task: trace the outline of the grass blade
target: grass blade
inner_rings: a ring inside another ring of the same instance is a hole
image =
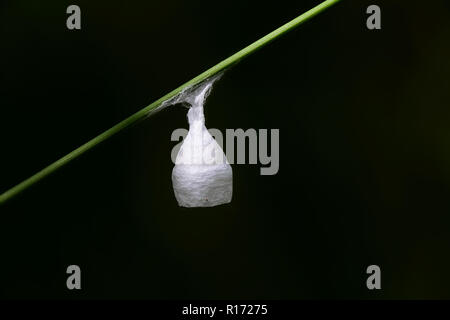
[[[285,33],[293,29],[303,23],[340,1],[341,0],[327,0],[318,5],[263,37],[192,79],[162,97],[99,135],[71,152],[22,182],[0,195],[0,205],[4,203],[71,161],[92,148],[130,126],[156,112],[163,102],[173,97],[188,87],[195,85],[213,76],[241,60],[250,54],[261,48]]]

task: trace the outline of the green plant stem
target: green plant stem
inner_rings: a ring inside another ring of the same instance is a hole
[[[239,61],[285,33],[293,29],[303,23],[340,1],[341,0],[327,0],[280,27],[241,50],[187,82],[162,97],[94,138],[48,166],[32,176],[0,195],[0,204],[4,203],[31,186],[92,148],[133,124],[147,117],[159,107],[165,101],[173,97],[188,87],[195,85],[207,79]]]

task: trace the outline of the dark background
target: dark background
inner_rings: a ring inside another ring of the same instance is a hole
[[[212,92],[205,111],[208,128],[280,128],[280,170],[276,176],[260,176],[260,165],[233,165],[234,191],[232,204],[212,208],[188,209],[178,207],[172,191],[171,132],[177,128],[187,128],[186,108],[170,107],[95,148],[0,208],[0,294],[2,298],[115,298],[170,299],[174,298],[281,299],[352,298],[375,299],[450,298],[450,131],[449,86],[450,64],[450,5],[448,1],[344,1],[279,39],[228,71]],[[4,191],[216,63],[320,2],[316,1],[86,1],[37,1],[5,0],[0,5],[1,48],[0,123],[0,192]],[[82,291],[69,291],[66,287],[66,267],[72,263],[82,267]],[[66,27],[66,9],[72,3],[82,7],[82,31],[69,31]],[[366,288],[366,268],[373,263],[382,267],[382,290],[370,291]],[[382,8],[382,30],[371,31],[366,28],[366,7],[376,3]]]

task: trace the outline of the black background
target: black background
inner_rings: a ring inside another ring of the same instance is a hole
[[[287,299],[362,298],[377,299],[450,298],[449,224],[450,220],[450,94],[448,80],[450,73],[450,5],[447,0],[419,1],[344,1],[261,50],[228,71],[212,92],[206,108],[206,125],[212,129],[280,128],[280,170],[276,176],[260,176],[260,165],[233,165],[233,203],[213,208],[187,209],[178,207],[172,191],[170,151],[175,144],[169,138],[175,128],[187,128],[186,109],[178,107],[169,108],[100,145],[0,208],[0,293],[2,298],[227,299]],[[0,192],[4,191],[216,63],[320,2],[316,1],[81,1],[5,1],[0,2],[1,49],[0,124]],[[382,267],[382,291],[369,291],[366,287],[366,268],[373,263]],[[82,7],[82,30],[73,32],[66,28],[66,9],[72,3]],[[75,263],[82,269],[82,291],[69,291],[66,287],[66,268]],[[366,28],[367,5],[378,4],[382,10],[382,30],[371,31]]]

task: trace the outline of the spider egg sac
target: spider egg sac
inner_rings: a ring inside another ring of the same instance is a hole
[[[203,110],[203,106],[205,97],[208,93],[211,86],[208,85],[196,95],[191,104],[187,116],[189,124],[189,131],[183,142],[176,158],[175,165],[172,172],[172,179],[175,196],[179,205],[183,207],[210,207],[231,202],[232,196],[232,170],[221,147],[211,135],[205,126],[205,120]]]

